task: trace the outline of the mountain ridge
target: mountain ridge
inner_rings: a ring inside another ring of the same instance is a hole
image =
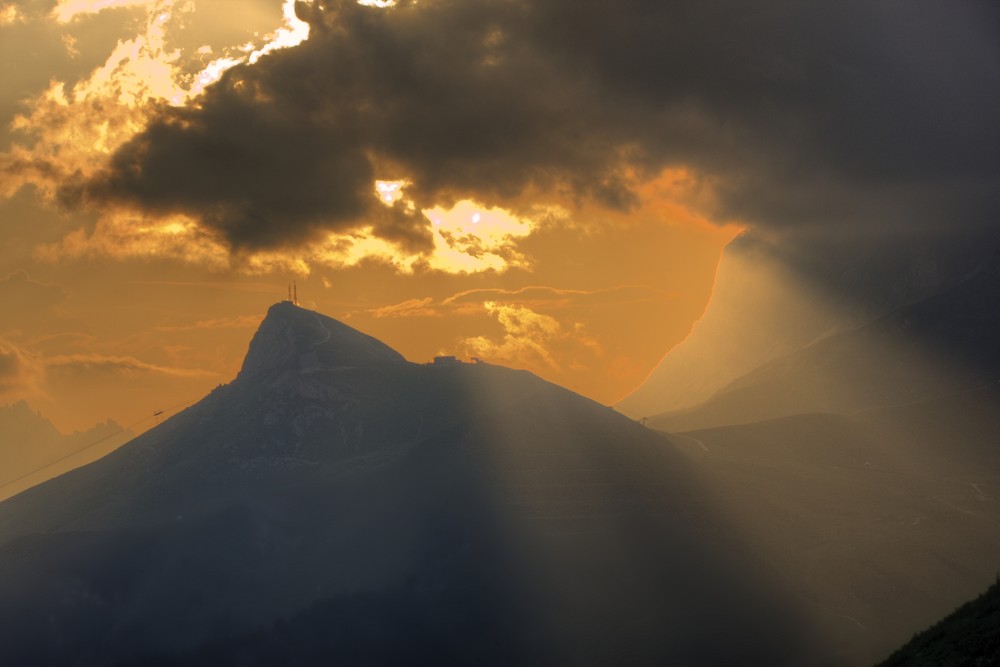
[[[763,580],[765,571],[728,531],[682,457],[664,438],[599,404],[522,371],[484,365],[429,366],[411,363],[343,324],[335,327],[290,303],[273,307],[254,342],[244,374],[97,463],[47,482],[0,505],[0,649],[17,661],[105,665],[173,654],[176,664],[218,641],[234,657],[246,646],[240,638],[311,608],[342,610],[357,603],[378,631],[361,645],[337,638],[318,664],[376,655],[377,646],[390,645],[415,662],[446,662],[457,645],[465,662],[615,664],[625,651],[635,663],[738,664],[800,665],[808,631],[795,620],[794,605]],[[426,634],[415,638],[402,609],[419,602]],[[491,657],[497,645],[509,647],[511,661]],[[726,626],[731,640],[720,645],[712,631]]]
[[[247,376],[291,370],[289,366],[298,363],[299,369],[312,369],[321,365],[332,366],[365,366],[406,363],[403,356],[380,341],[319,313],[301,308],[288,300],[271,305],[265,318],[253,337],[237,379]]]
[[[4,463],[0,480],[0,500],[14,495],[57,473],[64,472],[97,459],[133,438],[132,432],[111,419],[97,424],[88,429],[64,434],[39,412],[32,409],[24,400],[0,408],[0,452]]]
[[[842,237],[836,232],[811,236],[771,239],[752,233],[743,233],[726,246],[719,265],[711,299],[687,338],[668,352],[642,385],[616,404],[616,408],[635,418],[694,410],[736,382],[765,365],[839,333],[854,330],[895,311],[947,291],[971,278],[984,267],[996,266],[1000,243],[993,232],[958,235],[916,231],[902,238],[893,235],[868,238],[860,250],[856,239]]]
[[[859,327],[828,336],[804,348],[776,358],[738,378],[696,407],[650,417],[650,423],[660,430],[685,431],[729,424],[746,423],[804,412],[830,412],[847,414],[860,410],[926,400],[987,385],[1000,379],[1000,254],[995,254],[992,259],[963,281],[929,297],[898,308]]]

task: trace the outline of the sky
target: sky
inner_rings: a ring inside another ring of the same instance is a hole
[[[778,239],[810,234],[861,239],[920,230],[958,234],[996,227],[1000,197],[1000,6],[988,0],[785,1],[650,0],[465,0],[284,2],[280,0],[0,0],[0,404],[23,399],[68,432],[111,417],[139,432],[153,425],[152,412],[177,410],[235,376],[255,327],[294,279],[301,302],[384,340],[414,362],[449,353],[527,369],[606,404],[633,391],[704,310],[724,245],[744,229]]]

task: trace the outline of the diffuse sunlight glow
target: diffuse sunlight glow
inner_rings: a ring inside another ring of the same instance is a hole
[[[303,42],[308,38],[310,30],[309,24],[301,20],[296,16],[295,9],[296,0],[285,0],[282,6],[284,25],[269,36],[264,46],[252,52],[247,60],[251,64],[255,63],[261,57],[276,50],[293,47]]]
[[[531,220],[520,218],[501,208],[486,208],[470,200],[461,200],[448,210],[439,206],[422,211],[431,222],[434,244],[434,252],[430,259],[430,267],[444,271],[462,273],[473,273],[490,270],[502,271],[512,267],[527,265],[527,260],[516,248],[517,241],[531,234],[535,226]]]
[[[78,17],[97,13],[107,9],[145,6],[154,7],[162,3],[157,0],[59,0],[51,13],[57,22],[66,24]]]
[[[476,273],[486,271],[503,271],[516,266],[526,266],[527,260],[516,248],[517,241],[530,235],[538,225],[532,220],[518,217],[500,207],[489,208],[471,200],[466,199],[457,202],[449,209],[439,206],[422,210],[422,214],[431,224],[434,246],[434,251],[428,259],[429,268],[451,273]],[[383,204],[390,207],[400,204],[412,212],[416,208],[413,202],[406,198],[405,189],[410,183],[406,180],[376,180],[374,186],[375,194]]]

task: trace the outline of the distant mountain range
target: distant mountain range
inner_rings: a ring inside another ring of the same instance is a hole
[[[133,437],[133,433],[112,420],[97,425],[85,431],[79,431],[66,435],[60,433],[50,421],[31,409],[26,402],[20,401],[0,408],[0,500],[14,495],[50,477],[94,461],[120,446]]]
[[[666,435],[695,462],[707,487],[755,548],[807,608],[810,617],[845,664],[869,665],[881,660],[910,637],[986,587],[1000,569],[1000,303],[1000,255],[990,238],[971,246],[968,239],[943,238],[940,245],[903,239],[853,255],[845,247],[783,246],[747,236],[727,249],[709,309],[686,341],[668,355],[642,388],[619,406]]]
[[[648,420],[657,428],[674,431],[750,422],[809,412],[849,414],[857,411],[923,401],[1000,383],[1000,253],[970,277],[931,296],[899,308],[857,328],[837,333],[767,362],[724,387],[698,406],[664,413]]]
[[[941,312],[920,313],[926,326],[934,315],[947,316],[947,293],[954,288],[967,290],[965,301],[954,306],[967,311],[963,317],[989,316],[989,307],[996,302],[995,279],[980,275],[991,265],[995,274],[998,243],[994,235],[900,234],[870,240],[830,235],[772,241],[748,232],[731,242],[722,256],[711,301],[689,337],[668,353],[642,386],[617,404],[615,408],[635,418],[664,415],[675,416],[695,410],[722,395],[755,382],[769,365],[798,365],[805,352],[840,334],[847,336],[883,318],[890,327],[893,314],[926,300]],[[697,420],[703,426],[751,420],[754,415],[728,413]],[[978,277],[980,285],[959,286]],[[871,356],[854,356],[866,363]],[[954,324],[969,327],[969,321]]]
[[[692,334],[627,402],[649,427],[525,372],[484,364],[418,365],[347,325],[286,302],[273,306],[255,335],[237,379],[106,457],[0,503],[0,653],[18,664],[142,665],[431,664],[860,666],[873,664],[993,581],[1000,566],[1000,262],[990,245],[936,249],[928,238],[880,263],[879,244],[852,258],[849,245],[790,249],[745,236],[727,251],[709,310]]]
[[[800,607],[716,507],[690,463],[661,436],[596,403],[522,372],[484,364],[414,365],[383,344],[329,318],[286,302],[273,306],[255,335],[239,376],[195,405],[95,463],[46,482],[0,504],[0,654],[6,664],[238,664],[243,665],[360,664],[816,665],[832,653],[801,619]]]

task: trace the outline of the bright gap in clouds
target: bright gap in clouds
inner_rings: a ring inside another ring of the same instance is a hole
[[[528,260],[518,248],[518,244],[538,228],[536,219],[518,217],[502,208],[488,208],[470,200],[462,200],[449,209],[436,207],[422,212],[433,226],[433,248],[429,254],[408,251],[391,242],[376,236],[371,228],[362,228],[349,232],[332,233],[294,250],[261,251],[240,257],[235,267],[225,246],[205,232],[195,221],[181,215],[151,222],[128,211],[107,212],[89,234],[81,229],[67,235],[60,242],[38,248],[36,257],[54,263],[61,260],[109,258],[118,260],[166,258],[220,272],[235,269],[244,274],[294,273],[305,276],[320,268],[350,268],[368,261],[385,264],[404,274],[410,274],[419,268],[453,274],[502,273],[512,268],[529,266]]]
[[[487,208],[471,200],[461,200],[448,210],[440,206],[422,211],[431,222],[434,245],[434,251],[429,261],[431,268],[453,273],[475,273],[488,270],[501,271],[514,267],[527,266],[527,260],[516,248],[517,241],[531,234],[536,225],[530,219],[520,218],[501,208]]]
[[[310,31],[309,24],[298,19],[295,12],[295,0],[285,0],[282,7],[284,25],[272,34],[265,45],[261,48],[251,53],[248,59],[249,63],[253,64],[261,57],[273,51],[296,46],[307,39]]]
[[[531,234],[537,227],[535,220],[520,217],[500,207],[486,207],[472,200],[466,199],[457,202],[450,208],[438,206],[422,210],[423,216],[430,222],[434,249],[426,261],[429,268],[449,273],[478,273],[486,271],[502,272],[511,268],[527,266],[527,260],[517,249],[517,242]],[[415,211],[415,204],[406,198],[405,189],[410,183],[405,180],[376,180],[374,193],[384,205],[391,207],[400,204],[410,211]]]
[[[403,190],[410,182],[403,180],[392,181],[382,180],[375,180],[375,187],[376,194],[383,204],[391,207],[397,202],[403,200],[404,196]]]

